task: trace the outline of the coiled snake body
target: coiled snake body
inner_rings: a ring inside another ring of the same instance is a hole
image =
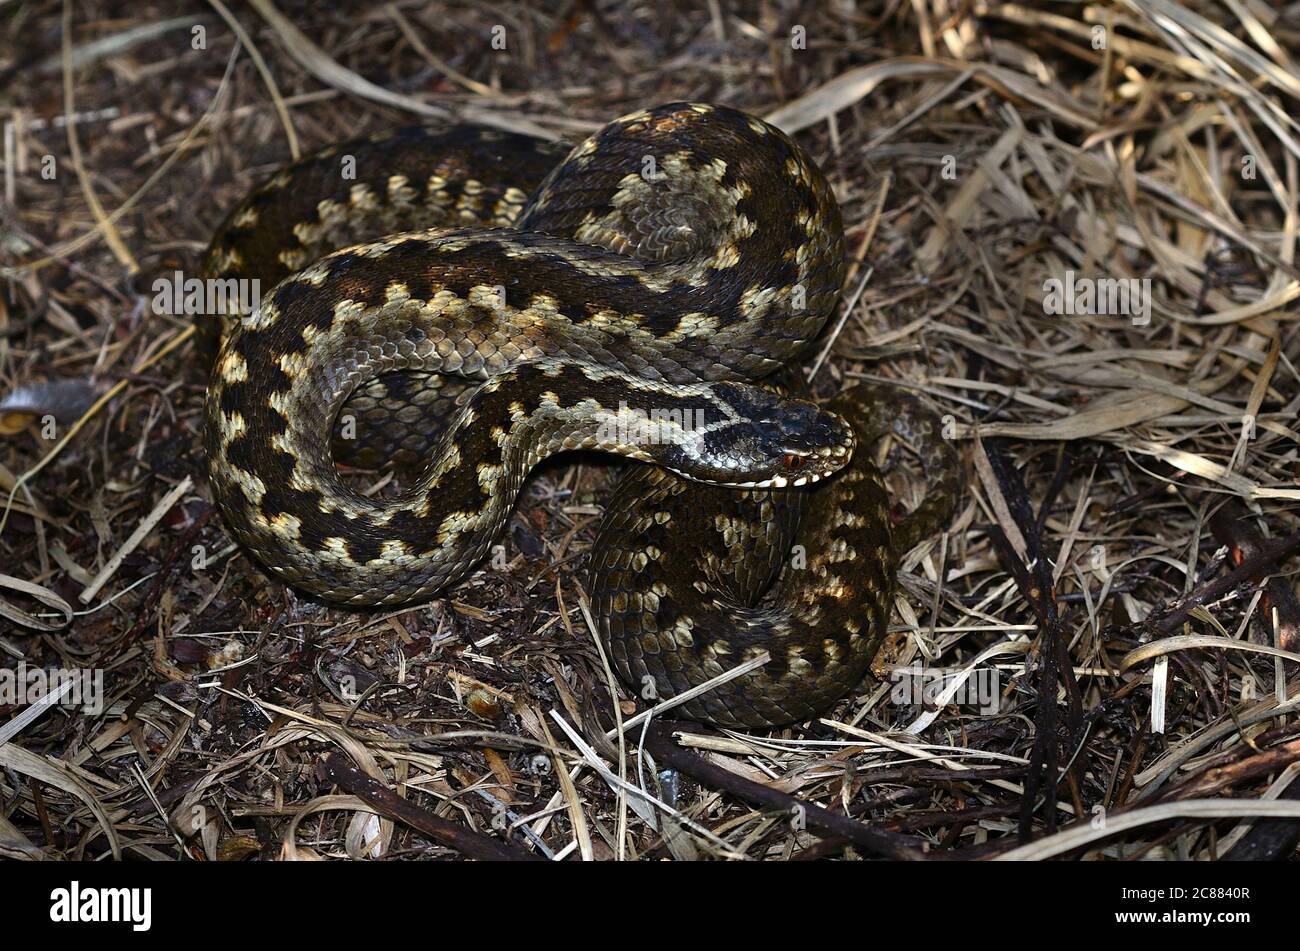
[[[762,727],[808,718],[858,682],[884,636],[899,551],[946,518],[956,486],[952,451],[918,403],[875,388],[857,388],[822,409],[773,383],[809,347],[834,307],[843,277],[843,236],[835,197],[814,161],[780,131],[739,111],[679,102],[620,118],[569,152],[531,138],[476,129],[414,130],[325,150],[274,176],[231,213],[209,249],[204,268],[213,277],[280,282],[224,339],[210,379],[205,425],[212,492],[233,534],[278,576],[329,601],[355,605],[395,605],[430,597],[466,578],[498,537],[529,468],[552,453],[581,448],[613,452],[644,463],[625,475],[597,535],[589,570],[593,613],[618,672],[648,701],[676,695],[767,651],[767,664],[690,699],[678,712],[732,727]],[[912,441],[935,484],[919,511],[893,526],[886,493],[865,442],[892,427]],[[396,498],[365,498],[340,478],[335,462],[420,466],[418,477]]]

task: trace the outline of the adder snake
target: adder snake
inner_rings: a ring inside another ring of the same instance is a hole
[[[225,336],[210,379],[205,424],[211,491],[236,538],[282,579],[329,601],[352,605],[395,605],[426,599],[466,578],[498,538],[529,468],[554,452],[593,448],[639,461],[623,478],[596,536],[589,571],[593,613],[616,669],[646,701],[676,695],[768,651],[767,664],[690,699],[678,712],[731,727],[764,727],[811,717],[857,684],[879,646],[891,607],[897,556],[949,514],[956,483],[953,451],[919,403],[885,390],[859,387],[821,408],[776,384],[815,339],[836,304],[845,268],[839,208],[819,167],[787,135],[757,119],[723,107],[678,102],[619,118],[570,151],[524,136],[475,129],[413,130],[327,149],[278,173],[231,212],[209,248],[204,270],[215,278],[255,278],[274,289]],[[922,507],[896,525],[868,442],[892,427],[915,445],[933,484]],[[408,487],[392,498],[366,498],[339,475],[338,460],[422,466]]]

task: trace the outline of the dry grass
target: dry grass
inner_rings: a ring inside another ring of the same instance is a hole
[[[0,651],[3,663],[103,670],[106,708],[93,716],[51,705],[0,705],[0,856],[452,858],[503,840],[545,857],[1105,857],[1291,855],[1300,826],[1255,817],[1300,817],[1296,679],[1297,420],[1300,6],[1144,0],[1028,6],[931,0],[822,4],[563,3],[558,14],[525,6],[399,2],[343,14],[330,4],[110,3],[13,3],[0,10],[5,166],[0,257],[8,276],[0,311]],[[701,756],[664,775],[637,756],[643,732],[612,733],[611,682],[585,618],[580,572],[611,473],[595,466],[545,468],[531,481],[507,539],[507,559],[432,605],[371,616],[326,609],[269,580],[232,546],[208,506],[197,428],[203,387],[185,320],[152,312],[154,278],[194,268],[213,226],[249,185],[299,150],[412,121],[465,119],[572,140],[629,109],[684,97],[725,102],[774,118],[820,158],[842,200],[853,261],[846,312],[815,379],[824,393],[855,379],[894,380],[949,414],[969,464],[969,493],[951,531],[908,556],[883,675],[821,721],[760,738],[684,726],[679,742]],[[924,710],[891,702],[891,670],[921,663],[1000,682],[996,711],[946,701]],[[1148,281],[1147,315],[1047,314],[1045,281],[1076,276]],[[806,49],[790,48],[793,24],[806,28]],[[509,48],[490,49],[498,23]]]

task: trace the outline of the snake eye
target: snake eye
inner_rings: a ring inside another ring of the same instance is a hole
[[[791,470],[801,468],[804,462],[804,458],[802,456],[791,454],[787,454],[785,457],[785,462],[786,468]]]

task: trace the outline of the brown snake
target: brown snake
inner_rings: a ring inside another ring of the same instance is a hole
[[[281,578],[333,603],[392,606],[425,599],[464,580],[499,537],[529,468],[556,452],[592,448],[638,460],[611,501],[591,552],[592,613],[616,668],[647,702],[672,697],[763,654],[768,663],[691,698],[676,712],[734,727],[766,727],[811,717],[855,686],[886,632],[898,554],[948,518],[956,489],[955,454],[919,403],[882,389],[858,387],[822,408],[770,383],[807,350],[836,304],[844,271],[841,217],[827,181],[809,156],[780,131],[737,110],[677,102],[623,117],[568,152],[527,137],[473,129],[415,130],[327,149],[284,170],[247,197],[220,228],[204,263],[209,276],[280,282],[224,339],[210,382],[205,425],[212,492],[236,538]],[[892,428],[918,450],[933,486],[920,508],[896,526],[867,442]],[[335,460],[419,467],[411,485],[393,498],[365,498],[340,477]],[[357,177],[339,176],[350,160]]]

